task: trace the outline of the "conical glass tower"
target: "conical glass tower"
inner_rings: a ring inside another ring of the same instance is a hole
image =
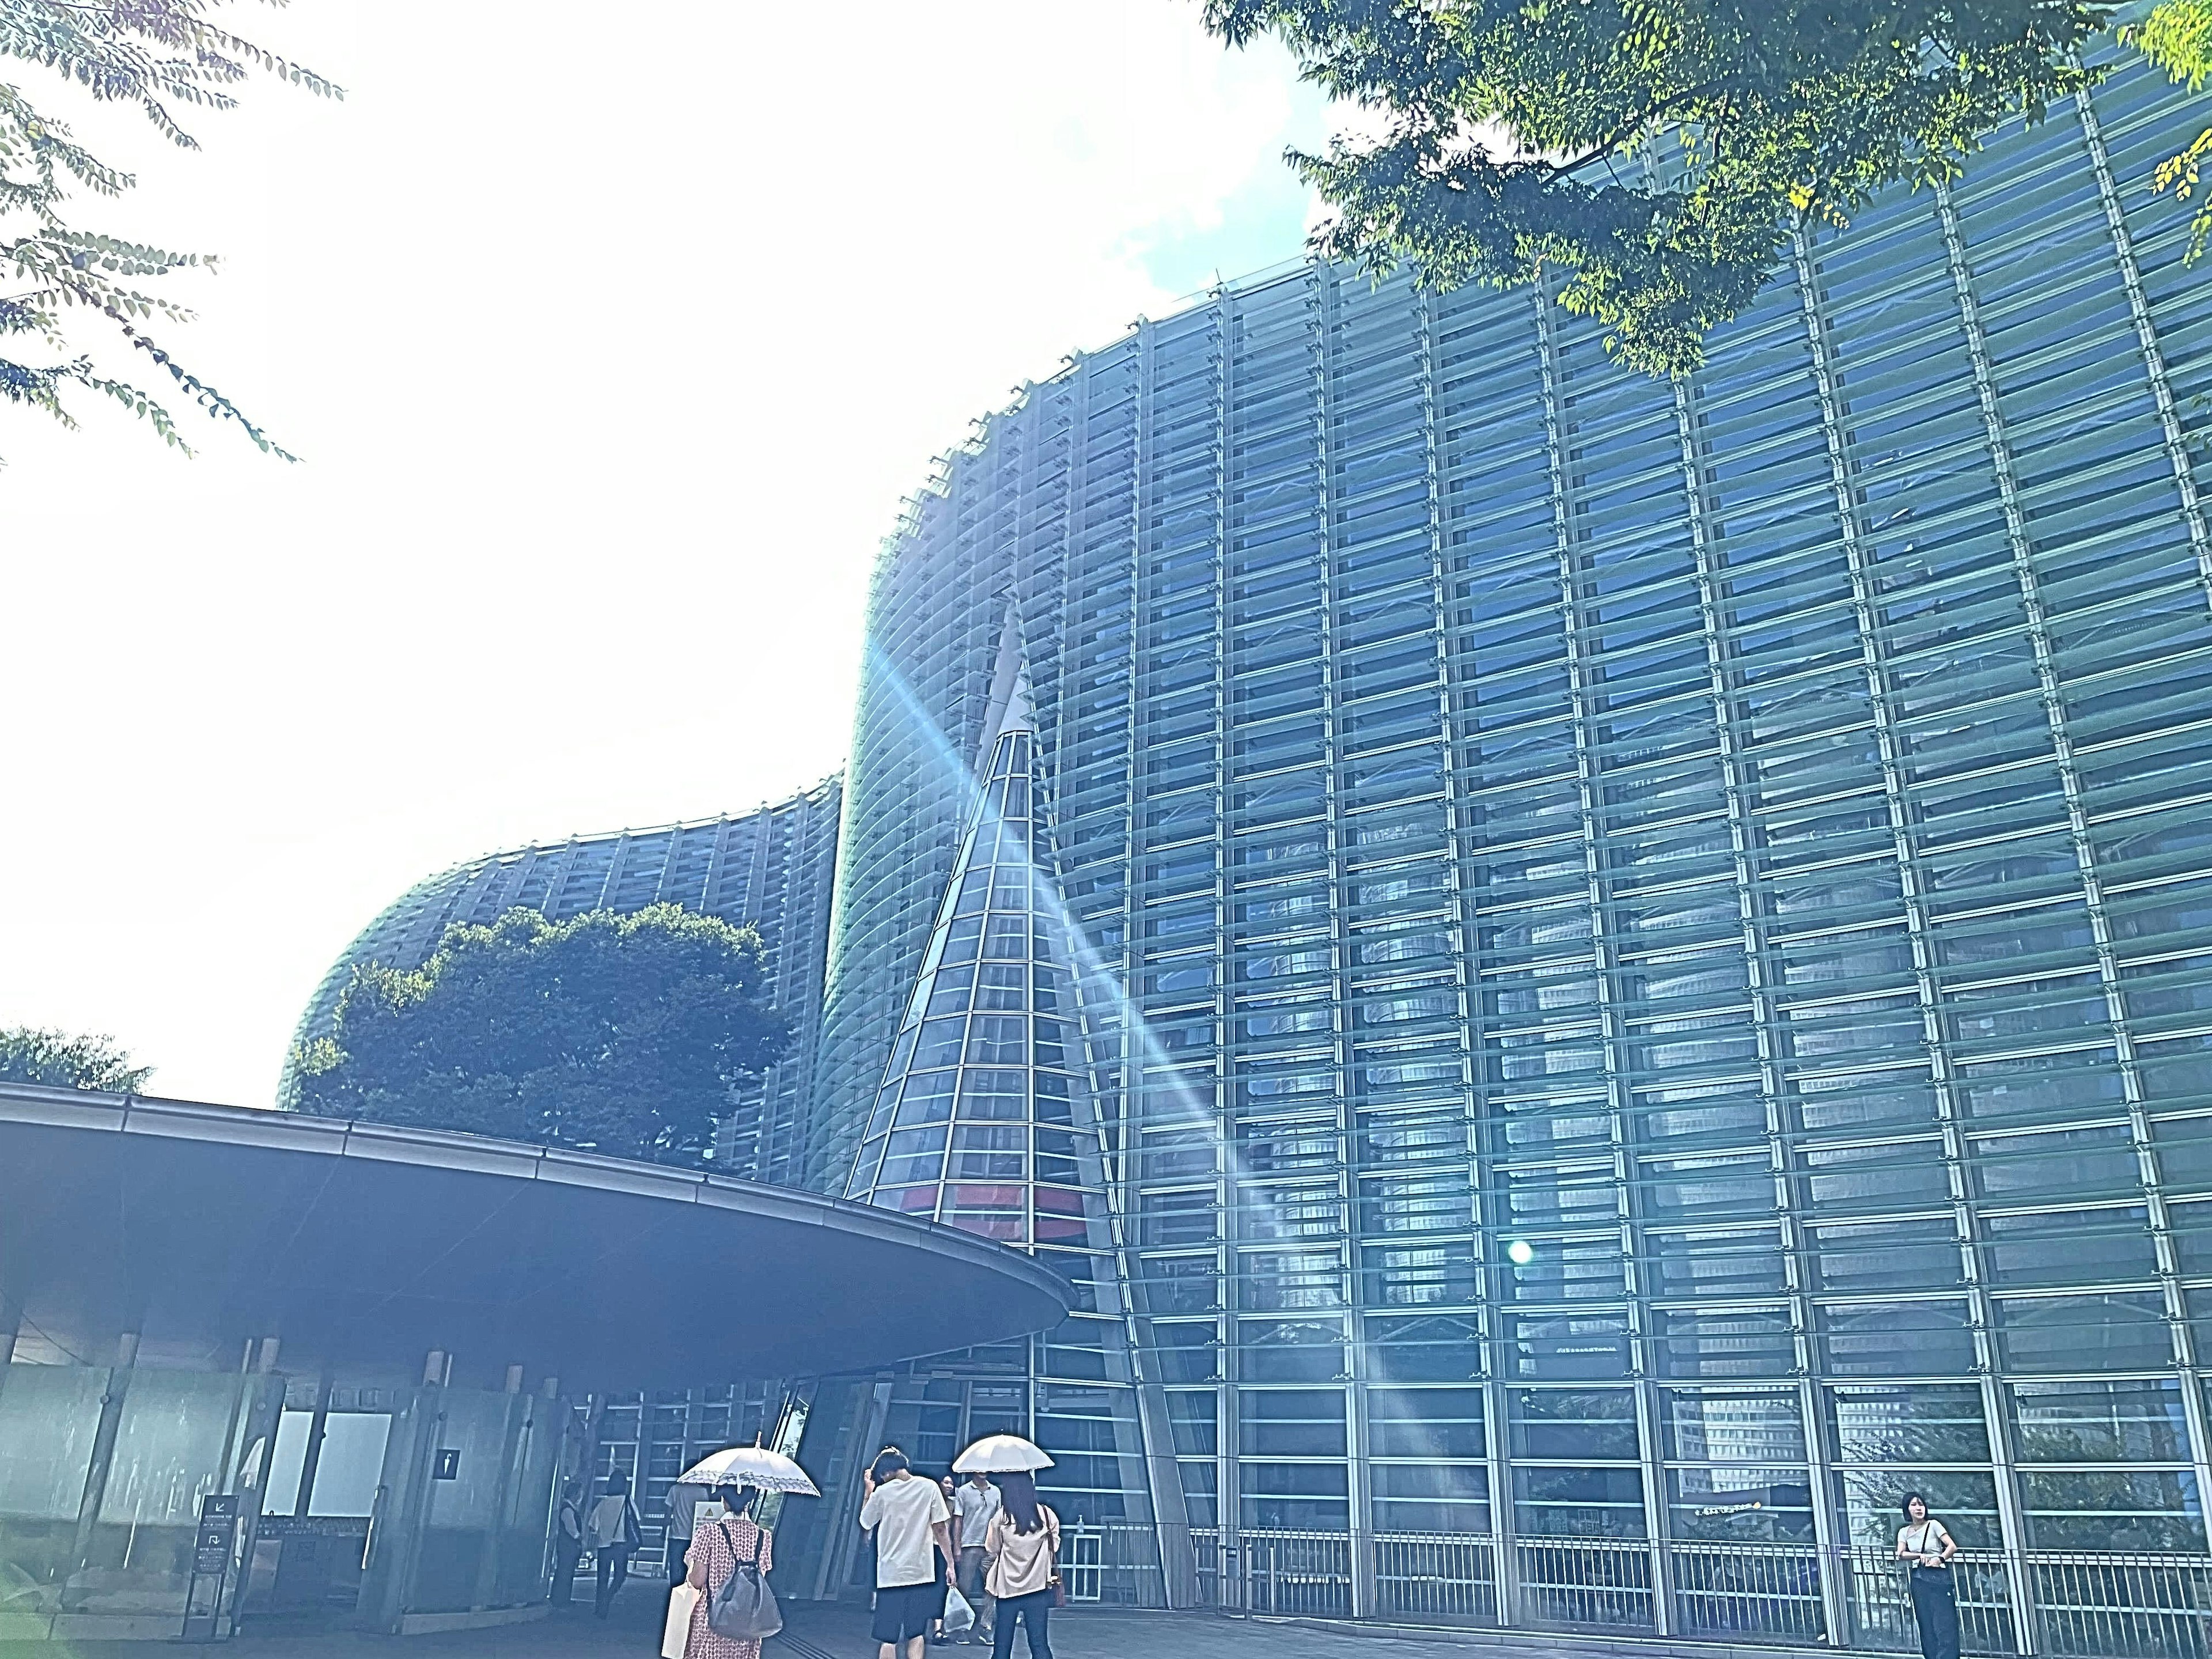
[[[1010,622],[1000,651],[974,802],[845,1193],[848,1197],[951,1225],[1033,1252],[1070,1285],[1076,1310],[1066,1323],[1031,1344],[1017,1395],[1029,1403],[1003,1420],[1041,1440],[1058,1462],[1043,1483],[1066,1516],[1138,1529],[1116,1547],[1122,1586],[1160,1582],[1153,1494],[1170,1495],[1169,1529],[1188,1553],[1164,1405],[1134,1376],[1130,1325],[1105,1182],[1104,1145],[1084,1066],[1073,931],[1055,884],[1046,805],[1035,782],[1036,736],[1019,642]],[[994,1364],[980,1352],[917,1363],[914,1385],[941,1407]],[[972,1427],[1006,1407],[975,1396],[964,1419]],[[1000,1403],[1015,1377],[1003,1373],[986,1386]],[[902,1422],[896,1397],[887,1425]]]
[[[1097,1131],[1085,1086],[1067,925],[1054,890],[1042,815],[1031,775],[1036,741],[1025,672],[1009,641],[994,704],[996,712],[975,800],[847,1189],[847,1196],[938,1221],[1021,1248],[1108,1249]]]

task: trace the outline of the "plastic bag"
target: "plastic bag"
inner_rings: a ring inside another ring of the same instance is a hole
[[[948,1589],[943,1620],[943,1628],[948,1636],[956,1635],[971,1629],[976,1621],[974,1609],[957,1589]]]
[[[671,1590],[660,1651],[663,1659],[684,1659],[688,1644],[692,1614],[702,1594],[687,1583],[681,1583]]]

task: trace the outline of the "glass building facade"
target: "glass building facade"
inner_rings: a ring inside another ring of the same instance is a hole
[[[558,922],[598,908],[629,913],[665,902],[758,930],[773,1003],[791,1021],[791,1036],[782,1058],[742,1089],[716,1135],[716,1163],[726,1173],[793,1185],[805,1144],[830,913],[842,784],[835,776],[787,800],[746,815],[593,836],[489,855],[427,878],[403,896],[366,927],[325,975],[301,1018],[295,1045],[330,1034],[337,1005],[356,964],[413,968],[428,960],[451,925],[489,923],[514,908],[533,909]],[[280,1103],[289,1105],[293,1079],[289,1066],[280,1087]]]
[[[1124,1525],[1127,1595],[1235,1599],[1280,1610],[1875,1643],[1905,1641],[1885,1566],[1902,1491],[1925,1491],[1975,1561],[1961,1585],[1972,1648],[2111,1653],[2093,1609],[2149,1600],[2102,1577],[2114,1551],[2202,1555],[2212,1438],[2197,1350],[2212,1321],[2212,543],[2195,472],[2212,368],[2212,286],[2183,266],[2184,216],[2145,182],[2190,118],[2162,80],[2131,72],[1994,142],[1954,187],[1885,197],[1844,233],[1810,238],[1693,378],[1656,383],[1611,363],[1597,331],[1526,291],[1433,295],[1320,264],[1242,284],[1086,356],[988,421],[915,499],[877,570],[851,765],[806,1182],[987,1231],[1037,1221],[1051,1151],[947,1139],[955,1117],[875,1118],[885,1083],[908,1090],[978,865],[978,805],[1026,765],[1035,788],[1031,912],[1063,907],[1085,1061],[1067,1081],[1096,1110],[1096,1188],[1118,1282],[1085,1337],[906,1374],[875,1394],[875,1422],[924,1450],[977,1421],[1026,1423],[1064,1462],[1062,1512]],[[1035,1204],[969,1205],[943,1159],[1024,1158]],[[1013,619],[1033,727],[1009,754],[997,683]],[[2180,1613],[2131,1650],[2200,1652]]]

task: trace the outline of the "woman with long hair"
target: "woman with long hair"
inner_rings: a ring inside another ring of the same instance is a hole
[[[1898,1534],[1896,1559],[1910,1561],[1910,1591],[1923,1659],[1960,1659],[1960,1621],[1950,1561],[1959,1547],[1941,1522],[1933,1517],[1923,1495],[1915,1492],[1905,1494],[1899,1506],[1907,1523]]]
[[[764,1576],[773,1565],[772,1532],[758,1526],[750,1513],[759,1494],[753,1488],[724,1486],[715,1489],[724,1511],[720,1516],[701,1519],[686,1556],[686,1582],[702,1595],[692,1613],[684,1659],[760,1659],[763,1644],[758,1640],[738,1640],[715,1632],[709,1620],[714,1597],[741,1565],[755,1565]]]
[[[993,1659],[1011,1659],[1016,1623],[1024,1626],[1030,1659],[1053,1659],[1048,1635],[1048,1615],[1060,1583],[1057,1565],[1060,1531],[1058,1516],[1039,1499],[1031,1474],[1009,1471],[994,1476],[1003,1504],[989,1524],[984,1544],[989,1563],[985,1588],[996,1602]]]

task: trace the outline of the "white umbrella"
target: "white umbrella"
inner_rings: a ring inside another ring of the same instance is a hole
[[[812,1497],[821,1496],[816,1485],[801,1467],[788,1456],[756,1444],[750,1447],[732,1447],[708,1455],[681,1474],[674,1484],[705,1487],[728,1486],[752,1486],[765,1492],[793,1493]]]
[[[1053,1466],[1054,1460],[1031,1442],[1015,1435],[1001,1434],[986,1437],[974,1443],[954,1461],[953,1469],[956,1474],[1030,1472]]]

